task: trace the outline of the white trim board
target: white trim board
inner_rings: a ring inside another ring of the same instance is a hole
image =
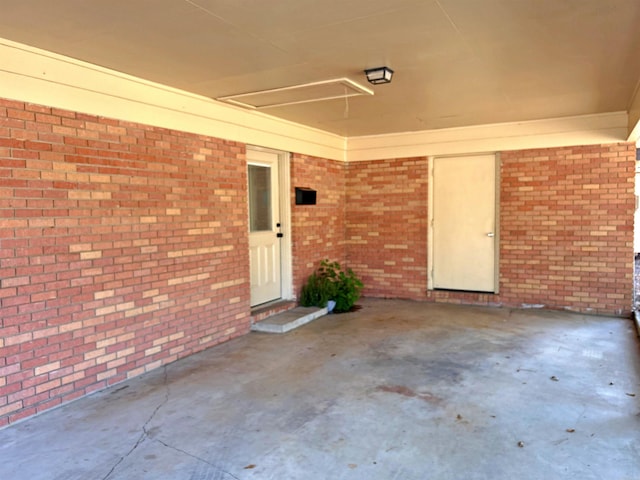
[[[394,158],[407,158],[421,156],[437,156],[525,149],[613,143],[628,141],[627,128],[628,116],[626,112],[614,112],[603,114],[487,125],[372,136],[351,137],[347,139],[347,162]]]
[[[258,112],[227,105],[211,99],[141,79],[39,49],[0,39],[0,96],[7,98],[90,114],[199,134],[287,151],[293,151],[335,160],[345,160],[345,141],[343,137],[284,120]]]

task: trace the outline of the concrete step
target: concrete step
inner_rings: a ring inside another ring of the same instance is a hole
[[[292,309],[269,317],[259,322],[254,323],[251,328],[252,331],[271,333],[285,333],[312,321],[328,313],[327,308],[307,307],[297,307]]]
[[[298,304],[294,301],[288,300],[278,300],[260,305],[251,309],[251,320],[252,324],[259,322],[269,317],[295,308]]]

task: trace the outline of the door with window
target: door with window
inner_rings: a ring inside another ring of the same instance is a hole
[[[496,202],[496,155],[476,155],[472,156],[437,158],[433,159],[432,230],[432,288],[484,292],[498,292],[496,260],[497,241]]]
[[[279,192],[278,155],[274,153],[252,150],[248,155],[249,234],[250,262],[251,305],[254,306],[281,298],[281,267],[279,203]]]

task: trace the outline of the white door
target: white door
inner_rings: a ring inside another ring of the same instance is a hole
[[[279,229],[280,225],[278,158],[276,153],[257,151],[247,151],[248,159],[249,226],[251,306],[257,305],[281,298],[281,259]]]
[[[433,263],[432,284],[434,288],[470,291],[491,292],[497,291],[496,271],[496,155],[479,155],[475,156],[440,158],[435,158],[433,166],[433,195],[432,226],[433,244],[432,259]]]

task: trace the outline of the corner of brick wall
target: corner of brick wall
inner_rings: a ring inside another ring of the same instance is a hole
[[[238,143],[2,99],[0,113],[0,427],[7,424],[152,369],[247,332],[250,326],[245,147]]]
[[[298,294],[307,277],[317,268],[321,260],[326,258],[346,265],[345,225],[346,221],[345,196],[345,185],[346,163],[293,153],[291,161],[291,180],[292,190],[291,194],[294,291]],[[295,205],[295,187],[308,187],[317,191],[317,205]]]

